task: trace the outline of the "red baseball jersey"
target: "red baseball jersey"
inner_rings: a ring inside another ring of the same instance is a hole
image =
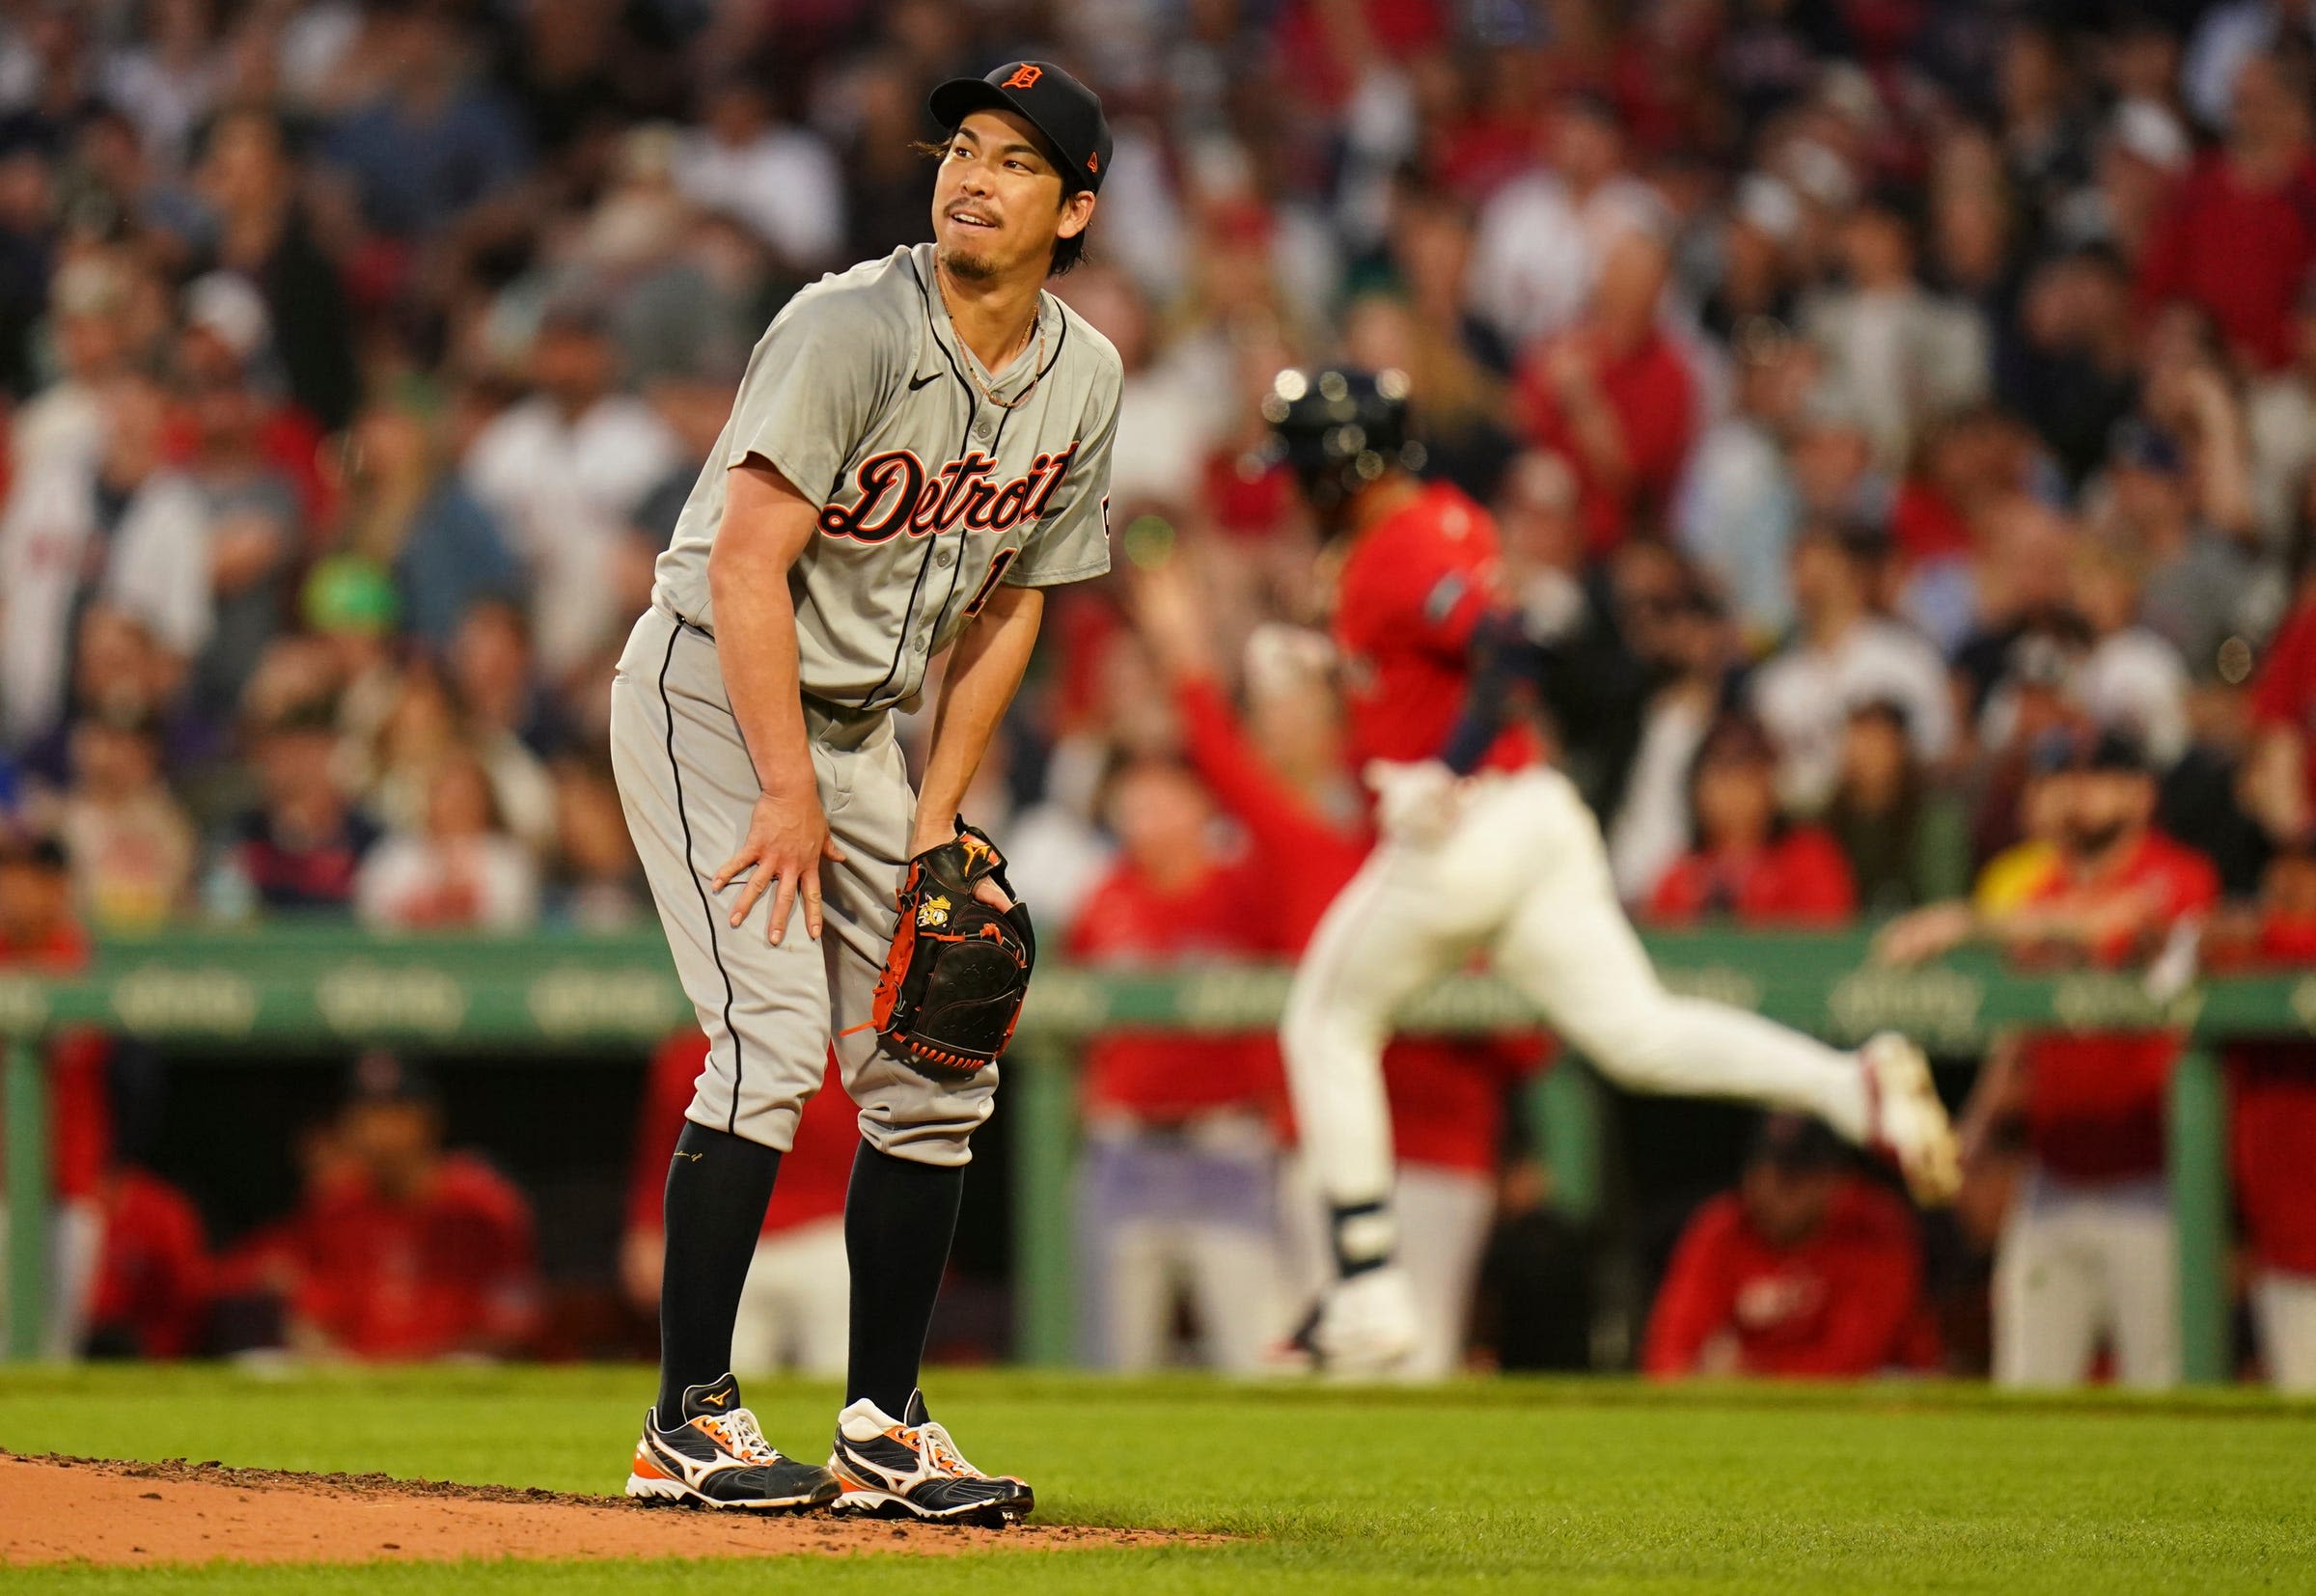
[[[2247,1245],[2255,1261],[2269,1269],[2316,1277],[2316,1045],[2298,1043],[2241,1043],[2227,1050],[2232,1098],[2230,1124],[2234,1174]]]
[[[360,1180],[346,1180],[317,1199],[296,1219],[294,1308],[350,1354],[362,1359],[406,1361],[435,1358],[480,1342],[520,1339],[535,1314],[537,1285],[532,1214],[528,1202],[510,1182],[478,1159],[454,1153],[444,1158],[428,1189],[404,1201],[388,1199]]]
[[[2068,1034],[2053,1032],[2031,1036],[2024,1046],[2028,1077],[2026,1119],[2029,1142],[2040,1162],[2062,1178],[2083,1182],[2116,1180],[2159,1173],[2164,1168],[2165,1097],[2169,1074],[2182,1047],[2177,1036],[2159,1032]],[[2143,900],[2147,910],[2138,932],[2126,932],[2092,953],[2103,963],[2119,964],[2137,952],[2142,933],[2161,934],[2183,917],[2211,906],[2220,896],[2217,870],[2202,854],[2151,831],[2120,867],[2096,883],[2075,882],[2055,856],[2025,894],[2026,904],[2104,902],[2128,895]]]
[[[1855,1176],[1845,1183],[1816,1232],[1791,1247],[1774,1246],[1751,1226],[1736,1193],[1723,1194],[1700,1208],[1683,1234],[1652,1309],[1642,1362],[1644,1371],[1659,1378],[1693,1373],[1705,1343],[1723,1334],[1737,1338],[1739,1370],[1749,1374],[1834,1378],[1864,1376],[1888,1367],[1934,1365],[1935,1350],[1920,1300],[1923,1257],[1912,1217],[1894,1195]]]
[[[1356,772],[1371,758],[1412,762],[1440,754],[1463,708],[1471,672],[1469,650],[1475,627],[1493,600],[1500,556],[1496,528],[1485,510],[1450,483],[1427,484],[1405,506],[1358,536],[1341,567],[1332,630],[1340,659],[1349,724],[1348,753]],[[1484,768],[1517,768],[1537,757],[1533,737],[1516,727],[1501,735],[1483,761]]]
[[[852,1165],[859,1140],[856,1110],[843,1090],[832,1049],[825,1065],[822,1087],[802,1111],[790,1150],[783,1156],[761,1232],[772,1235],[842,1213]],[[639,1131],[630,1178],[626,1221],[629,1229],[661,1229],[669,1167],[698,1078],[706,1061],[708,1046],[704,1033],[693,1029],[668,1037],[652,1056],[639,1115]]]
[[[106,1185],[101,1253],[91,1316],[92,1336],[150,1359],[180,1358],[199,1350],[210,1286],[210,1267],[202,1223],[190,1200],[174,1186],[144,1170],[125,1167]]]
[[[1356,873],[1373,843],[1364,822],[1338,828],[1316,812],[1272,770],[1249,742],[1223,692],[1211,681],[1193,680],[1178,688],[1177,701],[1192,762],[1223,806],[1248,830],[1272,919],[1273,950],[1285,957],[1300,954],[1333,899]],[[1383,1066],[1397,1156],[1407,1162],[1477,1172],[1494,1170],[1502,1139],[1507,1083],[1536,1071],[1548,1050],[1540,1033],[1531,1032],[1500,1037],[1396,1036],[1386,1046]]]

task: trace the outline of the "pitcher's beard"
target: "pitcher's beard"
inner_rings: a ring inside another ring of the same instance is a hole
[[[944,248],[938,257],[939,264],[949,275],[962,282],[984,283],[993,280],[998,274],[996,263],[987,257],[953,244]]]

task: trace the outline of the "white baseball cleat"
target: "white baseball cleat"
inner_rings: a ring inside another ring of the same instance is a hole
[[[865,1396],[841,1412],[829,1470],[842,1492],[833,1505],[840,1514],[963,1523],[997,1528],[1015,1523],[1034,1509],[1033,1488],[1016,1476],[989,1476],[964,1459],[944,1427],[929,1418],[921,1392],[912,1392],[902,1418],[896,1420]]]
[[[1961,1182],[1958,1145],[1945,1110],[1938,1097],[1926,1058],[1917,1046],[1900,1033],[1885,1032],[1872,1036],[1857,1054],[1866,1094],[1866,1145],[1894,1162],[1917,1204],[1940,1207],[1952,1201]]]
[[[1387,1378],[1397,1374],[1417,1347],[1420,1317],[1411,1279],[1399,1267],[1386,1264],[1333,1282],[1322,1294],[1310,1324],[1299,1339],[1318,1371],[1341,1379]]]

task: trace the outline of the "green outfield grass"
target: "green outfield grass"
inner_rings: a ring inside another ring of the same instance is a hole
[[[1418,1392],[1228,1387],[1197,1380],[1138,1384],[964,1371],[934,1379],[934,1407],[978,1462],[1034,1479],[1043,1520],[1219,1530],[1246,1538],[1221,1549],[701,1564],[474,1564],[458,1571],[459,1592],[813,1591],[1041,1596],[1046,1592],[1354,1593],[1419,1590],[2316,1590],[2316,1409],[2236,1392],[2199,1398],[2009,1401],[1970,1389],[1659,1390],[1615,1382],[1492,1383]],[[600,1492],[617,1490],[650,1379],[638,1369],[456,1370],[305,1374],[284,1380],[200,1368],[0,1371],[0,1445],[12,1449],[400,1474]],[[429,1591],[455,1587],[439,1564],[306,1570],[13,1571],[0,1576],[8,1592]],[[756,1382],[747,1393],[773,1441],[808,1456],[823,1445],[837,1403],[829,1388]]]

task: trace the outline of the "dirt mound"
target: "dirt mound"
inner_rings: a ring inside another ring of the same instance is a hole
[[[1220,1540],[1149,1531],[1034,1525],[1000,1530],[838,1519],[825,1513],[796,1516],[650,1510],[616,1498],[395,1478],[379,1474],[307,1474],[227,1467],[215,1462],[120,1462],[0,1452],[0,1567],[79,1562],[125,1566],[209,1561],[328,1563],[508,1556],[529,1558],[726,1557],[884,1552],[935,1555],[986,1550],[1052,1551]]]

